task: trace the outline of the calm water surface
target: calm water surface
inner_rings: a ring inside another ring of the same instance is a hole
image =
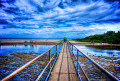
[[[120,47],[118,47],[112,46],[114,47],[108,46],[96,46],[98,47],[93,46],[89,46],[79,45],[75,45],[76,47],[84,53],[87,54],[88,52],[88,56],[89,55],[102,56],[100,55],[105,56],[119,56],[120,58]]]
[[[13,56],[11,54],[19,52],[23,53],[22,52],[28,53],[32,52],[39,53],[43,53],[48,50],[55,45],[1,45],[0,48],[0,56]]]
[[[19,52],[23,53],[22,52],[28,53],[33,52],[38,53],[42,53],[46,51],[55,45],[1,45],[0,48],[0,56],[13,56],[11,54]],[[119,50],[120,47],[113,47],[107,46],[107,48],[103,46],[99,47],[90,46],[80,45],[75,45],[76,47],[84,53],[87,54],[87,53],[91,55],[102,56],[100,55],[105,56],[114,56],[112,55],[116,56],[120,56],[120,48]]]
[[[1,45],[0,48],[0,80],[11,73],[15,70],[23,65],[34,58],[38,55],[40,55],[40,53],[43,53],[48,50],[55,45]],[[44,55],[42,56],[44,57],[40,58],[26,68],[22,71],[16,75],[11,79],[8,81],[28,81],[28,79],[32,81],[34,81],[41,71],[42,71],[46,64],[49,59],[48,60],[48,55]],[[51,51],[51,54],[54,53],[54,50],[57,50],[53,48]]]

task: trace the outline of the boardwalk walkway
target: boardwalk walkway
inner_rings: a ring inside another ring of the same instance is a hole
[[[76,73],[76,71],[73,63],[72,60],[71,56],[68,49],[67,43],[64,43],[58,58],[58,60],[57,60],[52,72],[50,77],[49,80],[50,81],[79,81],[79,79]]]

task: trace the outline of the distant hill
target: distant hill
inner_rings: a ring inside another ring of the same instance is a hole
[[[102,34],[97,34],[93,35],[80,39],[73,39],[73,40],[81,42],[90,42],[103,43],[107,43],[120,44],[120,32],[119,30],[116,34],[115,31],[107,31],[106,33]]]

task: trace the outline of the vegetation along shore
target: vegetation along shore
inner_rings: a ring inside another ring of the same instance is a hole
[[[120,31],[117,32],[113,31],[107,31],[106,33],[102,34],[97,34],[85,37],[86,38],[78,39],[73,39],[74,41],[81,42],[85,42],[98,43],[103,43],[116,44],[120,44]]]

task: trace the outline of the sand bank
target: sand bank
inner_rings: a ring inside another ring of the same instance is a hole
[[[53,44],[57,44],[62,40],[57,40],[53,39],[55,40],[47,39],[42,40],[38,39],[33,40],[27,39],[0,39],[0,45],[7,45],[20,44],[24,44],[28,45],[26,44],[37,45],[42,45],[46,44],[49,45]],[[82,42],[70,41],[72,44],[77,45],[91,45],[102,46],[100,45],[105,46],[120,46],[120,44],[116,44],[102,43],[96,43],[86,42]]]
[[[0,45],[6,45],[19,44],[30,44],[34,45],[38,44],[36,45],[41,44],[39,45],[46,44],[57,44],[62,40],[46,40],[48,39],[44,40],[33,40],[25,39],[27,40],[23,39],[25,40],[21,39],[0,39]]]
[[[96,43],[86,42],[82,42],[70,41],[72,44],[77,45],[91,45],[95,46],[93,45],[98,46],[120,46],[120,44],[115,44],[103,43]]]

